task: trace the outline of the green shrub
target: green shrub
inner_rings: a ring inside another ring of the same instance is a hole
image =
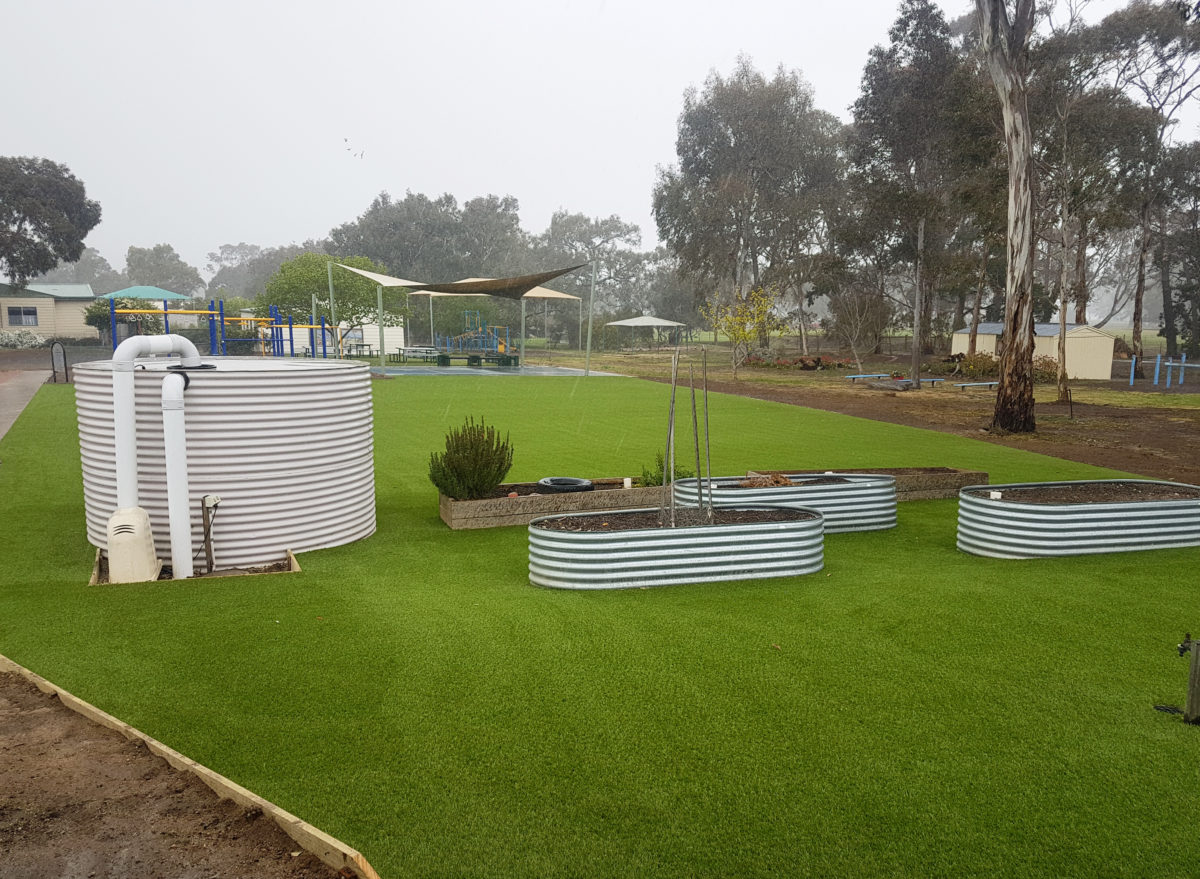
[[[643,468],[641,477],[637,481],[638,485],[644,487],[663,485],[666,467],[663,452],[658,451],[655,457],[655,464],[653,469]],[[691,471],[680,466],[677,458],[675,469],[675,479],[692,478],[695,474]]]
[[[1058,376],[1058,367],[1057,360],[1051,356],[1043,356],[1034,357],[1032,363],[1033,381],[1036,383],[1056,383]]]
[[[494,428],[485,425],[483,419],[477,424],[469,417],[461,428],[452,429],[447,433],[445,453],[431,453],[429,468],[430,480],[442,494],[455,499],[464,500],[488,497],[502,481],[512,465],[512,450],[507,433],[502,442]]]
[[[957,362],[950,360],[929,364],[927,370],[930,374],[939,375],[956,375],[966,379],[990,379],[997,378],[999,374],[999,361],[990,354],[980,352],[970,355],[964,355],[961,360]]]

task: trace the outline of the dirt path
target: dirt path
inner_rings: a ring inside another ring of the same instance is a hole
[[[710,381],[710,389],[721,392],[838,412],[863,418],[947,432],[1061,458],[1126,471],[1150,478],[1200,484],[1200,410],[1103,406],[1075,403],[1071,413],[1065,405],[1039,403],[1036,408],[1037,432],[1032,435],[995,436],[985,430],[991,421],[994,398],[990,393],[952,390],[890,391],[859,387],[840,389],[801,385],[769,385],[744,382]]]
[[[30,879],[128,879],[132,877],[193,879],[331,879],[339,874],[297,846],[271,820],[219,798],[194,777],[175,771],[144,747],[80,716],[17,675],[0,673],[0,875]]]

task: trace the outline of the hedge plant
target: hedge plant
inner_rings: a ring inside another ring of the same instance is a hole
[[[502,441],[497,431],[484,423],[483,418],[477,423],[469,416],[461,428],[453,428],[447,433],[445,452],[431,454],[429,469],[430,480],[442,494],[458,500],[481,499],[491,495],[511,468],[513,451],[507,433]]]

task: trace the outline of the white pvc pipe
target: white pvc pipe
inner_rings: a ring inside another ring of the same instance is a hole
[[[136,414],[133,372],[136,358],[140,356],[175,353],[182,354],[181,366],[196,367],[201,365],[199,354],[194,344],[183,336],[169,334],[153,336],[135,336],[127,338],[116,349],[112,358],[114,431],[117,496],[117,509],[138,507]]]
[[[177,371],[164,376],[161,391],[161,398],[172,565],[174,579],[185,579],[193,576],[193,560],[190,519],[184,393],[186,382],[184,375]]]

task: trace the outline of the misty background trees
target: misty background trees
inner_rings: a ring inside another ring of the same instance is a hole
[[[976,12],[951,21],[929,0],[902,0],[886,41],[870,51],[848,124],[819,108],[801,69],[760,70],[744,56],[729,73],[713,72],[682,96],[674,161],[659,168],[651,193],[655,230],[563,206],[542,231],[522,228],[515,195],[483,194],[461,202],[450,194],[381,193],[352,220],[332,219],[327,237],[296,244],[226,243],[193,268],[164,241],[131,247],[117,268],[93,250],[56,249],[44,234],[38,255],[12,247],[14,228],[33,229],[31,218],[17,218],[5,195],[0,269],[17,278],[91,283],[98,294],[143,282],[206,298],[258,300],[287,263],[306,253],[342,260],[361,257],[391,274],[428,282],[518,274],[585,261],[595,264],[595,313],[608,320],[649,312],[696,327],[709,326],[698,308],[707,301],[733,309],[755,289],[768,289],[794,344],[807,354],[814,331],[861,356],[877,351],[885,334],[911,335],[914,373],[923,355],[947,349],[951,332],[968,324],[1009,319],[1014,341],[1032,320],[1133,324],[1132,348],[1141,351],[1144,332],[1161,332],[1168,352],[1200,356],[1200,211],[1199,145],[1184,138],[1178,121],[1200,87],[1200,23],[1177,3],[1136,0],[1102,19],[1086,21],[1087,2],[1061,0],[1033,9],[1022,0],[979,1]],[[1026,112],[1029,245],[1016,279],[1012,276],[1009,215],[1013,120]],[[531,329],[563,343],[580,343],[579,317],[552,307],[530,311]],[[1008,59],[1023,78],[1007,114],[997,88],[997,64]],[[72,209],[79,242],[100,216],[81,189]],[[585,298],[593,293],[593,272],[585,268],[550,285]],[[512,303],[479,301],[488,323],[516,323]],[[444,307],[435,314],[438,332],[457,332],[462,314]],[[418,335],[430,332],[428,308],[414,308],[410,318]],[[5,160],[3,185],[13,192],[12,163],[44,160]],[[981,22],[1009,22],[989,37]],[[1028,22],[1027,34],[1016,42],[1011,28]]]

